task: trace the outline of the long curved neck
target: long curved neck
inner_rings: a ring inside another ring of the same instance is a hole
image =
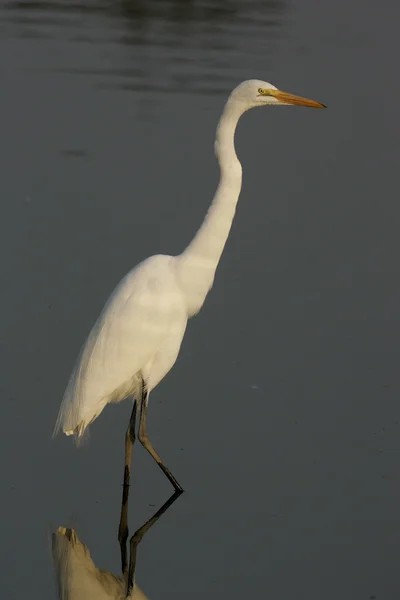
[[[213,283],[216,270],[230,231],[240,193],[242,181],[242,168],[235,151],[234,136],[238,120],[244,111],[240,104],[228,100],[218,125],[215,143],[215,150],[220,168],[220,181],[212,203],[200,228],[191,242],[181,255],[177,257],[177,268],[178,278],[188,302],[188,312],[190,316],[198,312],[204,302],[205,298]]]

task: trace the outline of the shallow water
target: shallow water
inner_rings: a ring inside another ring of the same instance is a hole
[[[151,253],[179,253],[199,226],[219,178],[212,147],[215,127],[226,96],[239,81],[253,77],[265,79],[284,89],[328,104],[326,112],[289,108],[250,112],[242,118],[236,140],[245,175],[236,219],[217,274],[216,283],[200,315],[190,322],[177,365],[152,395],[149,410],[150,434],[157,449],[186,491],[146,536],[138,551],[137,582],[150,598],[306,598],[310,600],[398,599],[400,592],[398,569],[400,526],[398,503],[400,413],[398,372],[400,212],[398,185],[398,4],[340,0],[331,4],[310,0],[276,1],[31,2],[0,2],[0,101],[2,330],[1,343],[2,432],[0,459],[3,510],[1,589],[8,600],[21,599],[23,589],[41,600],[55,598],[50,533],[58,526],[74,526],[98,566],[119,573],[118,527],[124,435],[130,410],[129,402],[108,408],[92,426],[90,443],[78,452],[68,438],[50,439],[61,398],[79,347],[113,287],[132,266]],[[169,484],[141,448],[135,447],[129,528],[133,531],[170,496]]]

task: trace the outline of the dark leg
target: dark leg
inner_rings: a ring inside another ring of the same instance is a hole
[[[146,422],[148,399],[148,392],[143,381],[142,382],[142,396],[140,410],[140,419],[138,439],[143,446],[157,463],[166,476],[174,487],[176,491],[183,492],[183,489],[171,473],[153,447],[147,433]]]
[[[122,572],[124,576],[127,572],[127,542],[129,531],[127,521],[128,500],[129,494],[131,461],[133,445],[135,440],[135,430],[137,406],[136,400],[134,400],[130,421],[126,432],[125,443],[125,459],[124,478],[122,498],[121,512],[118,537],[121,550],[121,554]]]
[[[173,494],[159,510],[141,527],[133,535],[130,540],[130,553],[129,570],[127,586],[127,593],[126,597],[128,598],[132,591],[135,579],[135,571],[137,551],[137,547],[144,535],[158,520],[183,492],[183,490],[176,490]]]

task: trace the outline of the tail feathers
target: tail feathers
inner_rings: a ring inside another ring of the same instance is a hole
[[[88,393],[86,382],[87,370],[93,348],[93,344],[89,343],[91,336],[82,348],[70,377],[58,414],[53,433],[53,438],[62,430],[67,436],[74,435],[78,446],[81,442],[87,428],[90,424],[103,409],[106,404],[101,405],[101,401],[97,402],[92,399],[88,403]],[[95,411],[93,411],[93,405],[95,405]]]
[[[96,418],[101,411],[98,411],[92,418],[88,418],[88,414],[84,419],[72,419],[70,415],[64,415],[61,408],[60,410],[52,436],[53,438],[61,431],[68,436],[74,436],[77,447],[85,445],[89,438],[89,426]],[[79,423],[74,426],[77,421]]]
[[[53,432],[53,438],[61,431],[68,436],[74,435],[77,446],[81,445],[87,437],[86,433],[89,426],[102,411],[106,403],[101,401],[93,402],[88,402],[87,396],[80,373],[80,369],[75,369],[71,377],[63,398],[59,411]]]
[[[73,398],[71,398],[66,394],[63,399],[57,418],[53,432],[53,438],[57,436],[60,431],[61,431],[68,436],[73,435],[79,437],[83,435],[86,427],[85,419],[83,419],[79,412],[78,402]]]
[[[71,398],[66,394],[63,399],[55,425],[52,437],[55,438],[61,430],[66,436],[74,436],[77,446],[81,445],[88,439],[88,427],[100,413],[102,409],[97,411],[93,416],[89,414],[83,414],[79,409],[79,401],[75,398]]]

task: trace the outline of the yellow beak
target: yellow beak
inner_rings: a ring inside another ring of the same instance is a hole
[[[327,108],[324,104],[305,98],[279,90],[268,89],[268,94],[274,97],[283,104],[303,106],[314,108]]]

